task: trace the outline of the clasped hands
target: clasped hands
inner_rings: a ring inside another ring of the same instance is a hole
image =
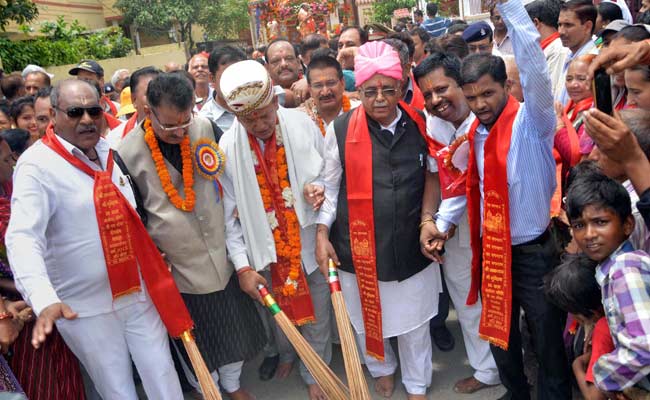
[[[438,263],[442,263],[443,261],[442,253],[445,242],[453,237],[455,233],[456,228],[453,224],[447,232],[440,232],[432,219],[428,220],[424,219],[421,225],[420,234],[420,242],[422,254],[429,259]]]

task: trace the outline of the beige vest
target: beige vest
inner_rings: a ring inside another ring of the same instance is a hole
[[[142,123],[126,136],[119,145],[118,152],[124,161],[142,196],[143,204],[148,216],[147,229],[156,244],[166,256],[173,266],[172,273],[180,292],[191,294],[206,294],[224,289],[234,269],[226,258],[224,212],[223,203],[213,182],[204,178],[194,169],[194,189],[196,196],[196,204],[192,212],[181,211],[172,205],[163,189],[155,168],[151,153],[144,139]],[[195,117],[189,132],[192,144],[202,137],[215,141],[211,125],[208,120],[202,117]],[[179,193],[184,199],[182,175],[165,159],[166,166],[172,181]]]

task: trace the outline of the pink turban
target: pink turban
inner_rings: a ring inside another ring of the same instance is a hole
[[[377,73],[398,80],[402,80],[402,69],[398,53],[387,43],[380,41],[373,41],[365,44],[359,47],[358,53],[355,57],[355,85],[359,87]]]

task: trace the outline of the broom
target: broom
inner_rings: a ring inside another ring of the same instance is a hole
[[[276,322],[291,343],[309,371],[325,394],[329,400],[348,400],[350,396],[347,388],[331,370],[328,365],[324,362],[307,342],[290,320],[275,301],[273,297],[263,285],[259,285],[258,290],[266,306],[273,316]]]
[[[329,263],[328,279],[330,288],[332,303],[334,309],[341,345],[348,384],[351,396],[350,400],[370,400],[371,398],[367,383],[364,375],[354,336],[342,292],[337,270],[333,261],[330,258]]]
[[[204,400],[223,400],[203,359],[197,346],[191,331],[187,330],[182,333],[180,337],[188,355],[200,386]]]

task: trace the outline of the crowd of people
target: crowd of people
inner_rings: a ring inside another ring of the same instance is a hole
[[[501,384],[507,389],[502,399],[570,400],[577,391],[586,399],[647,399],[650,395],[650,125],[650,28],[646,2],[634,19],[626,2],[579,0],[501,0],[490,8],[490,21],[467,22],[439,17],[436,3],[384,40],[368,41],[368,33],[357,26],[344,27],[336,39],[312,32],[296,45],[280,38],[254,51],[227,45],[193,55],[187,63],[116,70],[108,81],[99,62],[83,60],[52,86],[53,75],[35,64],[0,78],[0,294],[0,390],[24,399],[136,399],[138,382],[150,399],[202,398],[186,348],[173,332],[187,309],[198,348],[220,392],[235,400],[255,399],[255,389],[240,386],[243,364],[264,355],[257,372],[261,380],[285,379],[296,365],[310,400],[325,400],[325,395],[263,303],[258,288],[264,284],[319,357],[329,364],[337,337],[327,276],[330,259],[339,268],[340,285],[361,356],[380,396],[392,398],[397,367],[409,400],[425,399],[433,378],[433,346],[448,352],[456,345],[446,323],[451,301],[458,317],[471,374],[453,385],[459,396]]]

